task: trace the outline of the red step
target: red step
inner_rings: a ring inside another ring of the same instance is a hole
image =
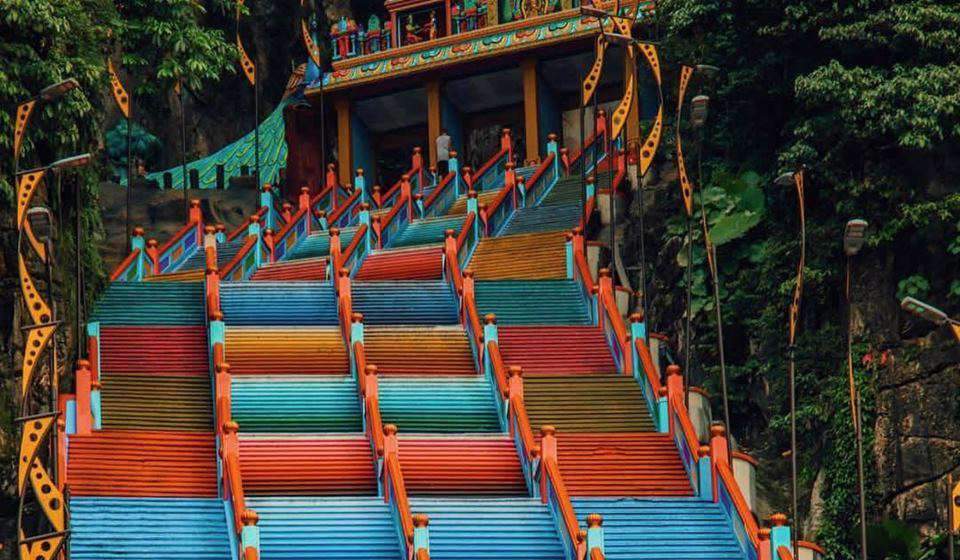
[[[364,337],[364,346],[367,362],[378,366],[379,374],[385,376],[428,376],[432,375],[453,376],[477,376],[475,368],[470,344],[465,331],[460,326],[446,327],[382,327],[370,326],[365,328]]]
[[[172,326],[142,327],[123,326],[119,327],[100,327],[100,358],[102,370],[109,373],[154,374],[194,376],[209,376],[209,371],[206,329],[202,326]]]
[[[245,436],[240,438],[240,463],[245,492],[249,495],[375,495],[378,490],[371,449],[368,439],[362,435],[343,435],[327,437],[314,436],[258,437]]]
[[[573,496],[608,496],[631,497],[658,496],[693,496],[693,489],[670,434],[647,433],[557,433],[557,438],[559,467],[569,493]]]
[[[215,441],[213,433],[149,430],[103,430],[88,436],[70,435],[66,479],[73,496],[154,497],[217,497],[217,471]]]
[[[255,281],[322,281],[327,279],[327,258],[312,258],[278,262],[263,266],[255,271],[250,280]]]
[[[449,437],[399,437],[399,458],[407,490],[410,495],[497,495],[526,496],[528,492],[513,441],[508,436],[476,437],[458,435]]]
[[[389,250],[372,253],[366,257],[356,276],[356,280],[361,281],[390,280],[436,280],[441,278],[442,266],[442,250],[437,247],[427,247],[422,248],[399,250]]]
[[[603,330],[598,327],[582,326],[536,326],[530,327],[518,326],[499,328],[498,337],[499,345],[505,364],[523,366],[524,375],[557,375],[610,374],[616,372],[616,367],[609,349]]]

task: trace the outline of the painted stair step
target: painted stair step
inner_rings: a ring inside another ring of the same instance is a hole
[[[566,279],[566,232],[547,232],[486,238],[482,239],[472,257],[467,270],[472,271],[477,280],[493,280],[516,279],[523,280]]]
[[[356,281],[398,280],[440,280],[442,270],[442,251],[439,247],[431,246],[423,248],[377,251],[370,254],[365,258],[355,278]]]
[[[420,245],[439,244],[443,242],[446,230],[451,229],[459,233],[465,218],[461,216],[426,218],[413,221],[400,231],[389,243],[389,247],[408,247]]]
[[[506,364],[522,366],[525,376],[556,375],[610,374],[617,370],[608,346],[604,332],[601,328],[589,326],[551,326],[537,327],[515,326],[504,326],[498,329],[498,340],[502,355]]]
[[[201,376],[181,377],[103,373],[101,380],[102,425],[104,429],[152,429],[213,431],[213,407],[210,380]]]
[[[209,379],[209,370],[206,328],[200,326],[175,327],[167,326],[154,327],[100,327],[100,362],[103,373],[152,374],[178,376],[197,376]]]
[[[285,261],[323,257],[328,257],[330,253],[330,239],[328,230],[312,233],[296,245],[284,258]],[[356,231],[356,227],[340,228],[340,243],[342,248],[347,247],[351,241]]]
[[[218,267],[222,267],[229,263],[239,252],[246,242],[247,236],[241,235],[231,241],[224,242],[217,245],[217,257]],[[178,267],[177,271],[189,271],[198,270],[202,271],[206,265],[206,251],[202,246],[187,259]]]
[[[233,375],[347,375],[349,371],[348,355],[341,331],[336,327],[241,327],[227,326],[225,334],[225,356]]]
[[[307,433],[312,432],[359,432],[363,430],[361,413],[356,384],[351,377],[333,377],[300,376],[296,377],[234,377],[231,388],[231,402],[232,418],[240,424],[242,433],[261,432]]]
[[[383,422],[397,425],[403,433],[421,432],[433,433],[484,432],[499,432],[501,428],[496,406],[490,386],[484,378],[478,377],[468,379],[435,377],[403,379],[386,377],[379,382],[380,408]]]
[[[560,433],[579,432],[622,432],[655,431],[655,426],[640,386],[632,376],[618,375],[594,375],[590,376],[560,376],[556,377],[530,376],[524,379],[524,400],[532,426],[554,425]]]
[[[456,376],[473,377],[477,375],[471,348],[466,332],[460,326],[442,327],[390,327],[373,326],[365,328],[364,336],[364,346],[367,362],[378,366],[378,373],[385,378],[396,376]]]
[[[70,519],[70,558],[76,560],[92,560],[115,559],[147,560],[157,557],[158,547],[162,547],[164,557],[174,559],[231,560],[230,540],[223,502],[218,499],[146,498],[100,498],[72,497],[69,503]]]
[[[390,508],[380,497],[338,497],[334,498],[274,497],[248,497],[247,506],[259,513],[261,556],[262,560],[300,560],[312,558],[322,558],[328,560],[397,560],[401,558],[399,537]]]
[[[149,325],[203,325],[205,321],[204,310],[204,288],[202,282],[112,282],[98,299],[89,322],[98,322],[102,325],[126,325],[130,326]]]
[[[499,325],[592,325],[588,305],[578,285],[573,280],[502,280],[500,281],[477,281],[475,287],[477,306],[481,315],[495,313]]]
[[[154,275],[144,276],[141,282],[196,282],[203,281],[206,272],[202,269],[193,269],[174,272],[170,272]]]
[[[492,495],[527,496],[528,492],[513,441],[508,435],[491,436],[469,435],[442,437],[411,436],[400,434],[399,439],[399,457],[409,496],[438,495]]]
[[[543,560],[560,560],[565,557],[559,534],[548,506],[537,499],[526,498],[498,499],[412,498],[411,510],[417,513],[424,513],[429,516],[430,544],[431,560],[462,560],[499,559],[522,560],[532,559]]]
[[[365,325],[451,325],[459,323],[458,302],[455,295],[449,285],[443,281],[387,281],[383,282],[354,282],[351,288],[353,311],[363,313]]]
[[[291,326],[295,325],[334,326],[339,324],[337,309],[337,298],[332,284],[324,282],[228,282],[221,285],[221,304],[226,324],[241,326]]]
[[[308,282],[325,281],[328,277],[328,259],[324,257],[284,261],[268,264],[257,269],[251,277],[250,281],[281,281],[292,282],[301,281]]]
[[[542,206],[554,205],[581,204],[582,190],[579,173],[573,174],[569,176],[560,178],[553,188],[541,202]],[[597,173],[595,176],[595,187],[598,189],[608,189],[610,182],[609,176],[605,173]]]
[[[566,204],[568,205],[540,206],[518,209],[508,222],[500,233],[501,236],[508,236],[541,232],[570,231],[579,224],[580,216],[580,204]]]
[[[215,497],[217,493],[217,474],[215,440],[213,434],[188,431],[156,430],[102,430],[89,435],[73,435],[69,437],[69,449],[67,479],[73,496],[156,497],[170,496],[189,497]]]
[[[558,431],[558,463],[569,493],[573,496],[613,496],[628,497],[671,496],[675,497],[692,496],[693,490],[670,434],[648,433],[562,433]]]
[[[245,494],[250,495],[270,496],[299,495],[372,495],[377,493],[377,482],[371,446],[365,434],[319,435],[251,435],[240,433],[240,462]]]
[[[447,216],[462,216],[467,214],[467,206],[468,196],[465,194],[459,197],[451,206],[447,212]],[[478,207],[482,204],[490,205],[500,192],[500,189],[492,189],[480,192],[477,195]]]
[[[573,498],[573,505],[583,524],[588,513],[600,513],[603,517],[606,557],[612,560],[637,560],[706,558],[722,560],[745,560],[746,556],[740,547],[729,521],[718,503],[694,499],[673,499],[669,498],[635,499]]]

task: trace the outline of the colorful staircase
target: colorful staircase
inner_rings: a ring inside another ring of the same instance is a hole
[[[395,248],[434,244],[439,244],[443,242],[446,230],[450,229],[459,232],[464,222],[464,216],[443,216],[445,217],[426,218],[413,221],[399,232],[390,242],[390,247]]]
[[[478,245],[467,270],[473,273],[477,280],[497,279],[501,280],[510,279],[539,280],[544,279],[566,279],[566,247],[565,233],[559,232],[553,233],[549,232],[507,236],[483,239]]]
[[[369,442],[363,434],[248,434],[242,434],[240,440],[240,459],[245,491],[248,495],[271,496],[306,495],[375,495],[377,491],[376,475]]]
[[[204,285],[200,282],[114,282],[107,287],[100,297],[88,321],[97,322],[102,325],[147,326],[174,325],[204,325],[204,309],[202,304],[204,296]]]
[[[442,272],[442,260],[443,254],[440,248],[435,246],[374,251],[367,255],[355,277],[355,281],[406,280],[440,280]]]
[[[322,281],[328,278],[328,259],[324,257],[314,257],[271,263],[267,264],[257,269],[250,278],[251,281],[283,281],[287,282],[304,281]]]
[[[337,296],[331,283],[303,282],[295,283],[273,282],[227,282],[222,285],[220,295],[224,320],[228,326],[336,326],[339,322],[337,312]]]
[[[313,232],[300,242],[286,255],[284,260],[294,260],[327,257],[330,251],[330,242],[329,229],[317,232]],[[340,242],[342,247],[346,247],[352,240],[357,228],[355,227],[340,228]]]
[[[458,306],[455,295],[451,290],[448,284],[442,281],[390,281],[388,282],[355,282],[352,286],[353,311],[362,313],[366,325],[451,325],[459,323]]]
[[[495,314],[500,325],[593,325],[589,306],[579,285],[574,280],[545,280],[539,281],[517,280],[476,281],[476,297],[478,309],[481,315]]]

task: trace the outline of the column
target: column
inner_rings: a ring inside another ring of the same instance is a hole
[[[335,106],[337,117],[337,144],[338,160],[337,165],[339,182],[344,185],[348,185],[352,184],[353,168],[351,129],[351,116],[350,103],[349,99],[344,98],[340,98],[335,101]]]
[[[522,61],[521,65],[524,107],[524,116],[525,152],[524,161],[540,160],[539,144],[538,85],[536,59],[528,58]]]
[[[426,83],[427,101],[428,146],[429,162],[430,166],[437,166],[437,152],[436,139],[440,135],[441,125],[441,84],[438,78],[430,81]],[[459,146],[455,149],[461,149]]]

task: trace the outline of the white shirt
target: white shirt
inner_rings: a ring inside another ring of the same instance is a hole
[[[451,138],[448,134],[444,133],[436,138],[437,155],[438,161],[446,161],[450,158],[449,154],[451,145]]]

